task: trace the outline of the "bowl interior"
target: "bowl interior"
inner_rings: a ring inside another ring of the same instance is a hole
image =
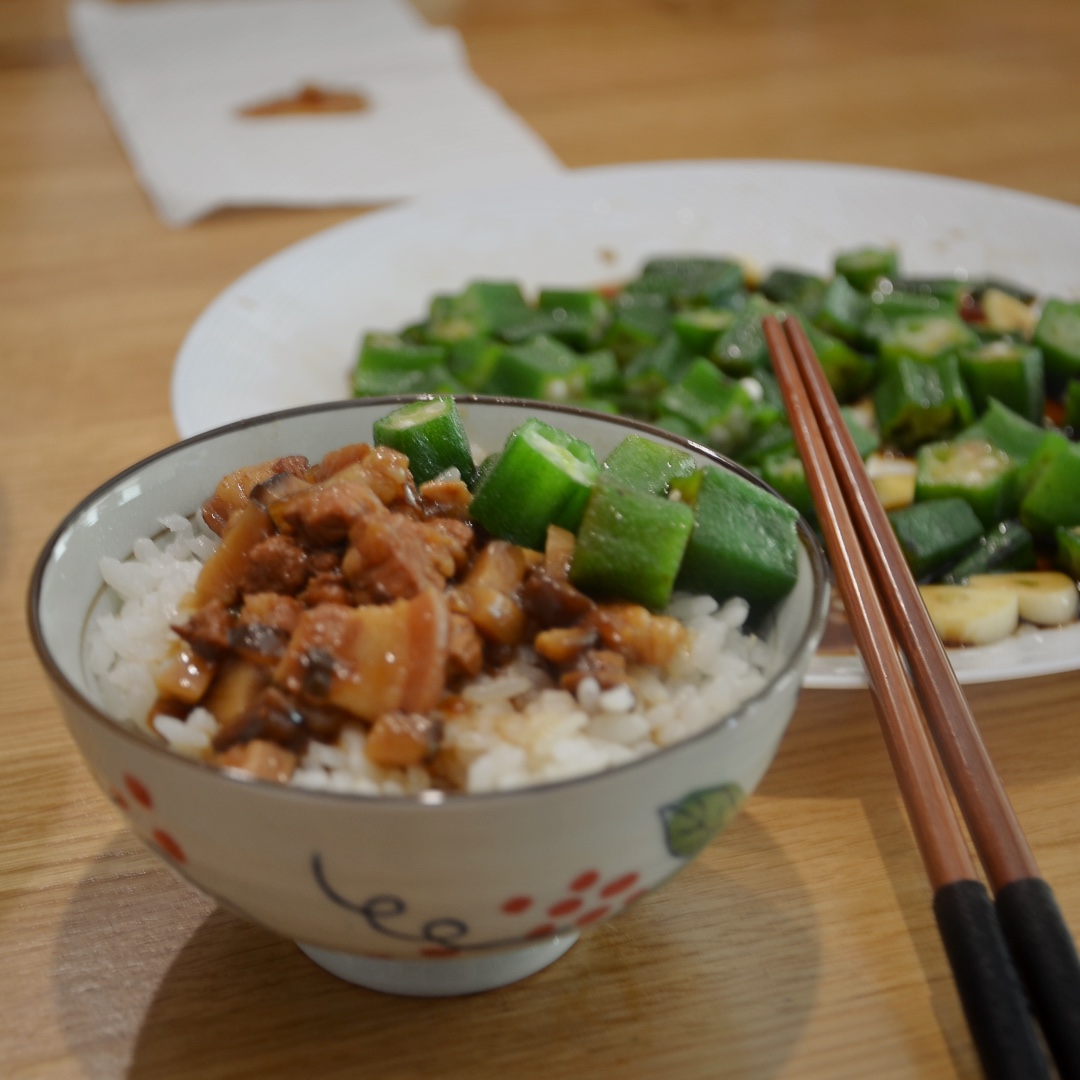
[[[163,516],[197,511],[220,477],[237,468],[286,454],[303,454],[315,461],[332,448],[371,439],[372,425],[403,399],[373,399],[303,408],[241,422],[187,440],[138,463],[91,494],[63,522],[41,556],[30,593],[31,625],[42,658],[61,690],[100,715],[101,697],[82,660],[87,623],[100,608],[103,592],[99,564],[102,557],[128,558],[134,538],[159,534]],[[715,454],[631,420],[609,417],[574,408],[482,398],[463,398],[458,405],[475,448],[485,452],[499,447],[514,428],[536,414],[590,443],[600,459],[634,430],[693,450],[701,461],[728,464]],[[766,634],[772,648],[771,675],[778,673],[815,646],[823,622],[827,591],[821,551],[804,524],[800,556],[799,584],[771,621]]]

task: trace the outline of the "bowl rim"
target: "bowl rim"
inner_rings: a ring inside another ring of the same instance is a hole
[[[576,776],[502,791],[469,793],[432,789],[413,794],[370,794],[307,788],[260,779],[179,753],[111,717],[67,678],[46,644],[41,615],[41,592],[56,546],[85,510],[135,473],[201,443],[215,440],[235,432],[301,416],[374,407],[394,408],[418,400],[429,400],[441,395],[413,394],[345,399],[306,405],[244,418],[176,441],[138,460],[97,486],[69,511],[51,533],[35,561],[28,588],[26,610],[32,644],[56,691],[60,692],[96,724],[105,726],[110,732],[168,760],[226,782],[278,793],[278,797],[342,800],[373,805],[431,809],[557,794],[566,788],[619,776],[712,736],[719,727],[737,726],[745,713],[770,694],[807,653],[815,649],[828,617],[830,587],[827,566],[819,540],[801,514],[797,520],[797,532],[808,558],[812,577],[811,609],[806,624],[785,666],[769,678],[762,688],[725,717],[686,738],[617,766]],[[573,415],[639,432],[689,450],[776,495],[775,490],[743,466],[702,444],[636,419],[592,410],[571,404],[489,395],[453,394],[458,404],[520,408],[537,412]]]

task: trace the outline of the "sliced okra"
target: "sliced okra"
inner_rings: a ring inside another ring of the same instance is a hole
[[[662,444],[639,435],[630,435],[617,445],[606,458],[601,467],[601,475],[614,481],[621,486],[658,495],[666,495],[673,478],[690,476],[697,468],[692,454],[667,444]]]
[[[457,469],[462,480],[467,484],[472,483],[474,467],[470,445],[462,420],[452,397],[442,396],[410,403],[395,410],[375,422],[373,429],[374,442],[402,451],[409,459],[410,470],[416,483],[421,484],[453,468]]]
[[[972,508],[964,499],[948,498],[931,502],[916,503],[898,510],[890,512],[888,516],[905,558],[916,580],[925,580],[945,572],[977,543],[983,534],[984,527]]]
[[[594,484],[581,520],[569,575],[571,582],[589,595],[638,603],[655,610],[664,608],[669,600],[694,522],[694,512],[685,503],[625,487],[605,478]]]
[[[947,584],[963,584],[973,575],[993,572],[1034,569],[1036,565],[1036,555],[1033,535],[1018,520],[1010,519],[997,523],[982,536],[974,548],[958,562],[940,579]]]
[[[758,620],[790,592],[796,581],[798,548],[797,525],[798,515],[795,509],[755,483],[731,471],[709,465],[702,470],[694,502],[694,525],[678,577],[679,589],[709,594],[722,601],[738,594],[750,604],[752,620]]]
[[[538,550],[543,549],[548,525],[554,523],[572,531],[576,530],[598,471],[592,450],[588,445],[535,418],[531,418],[512,432],[497,459],[476,485],[470,511],[472,518],[496,537]]]
[[[1003,451],[995,449],[985,440],[959,439],[949,442],[940,442],[924,445],[918,450],[915,498],[917,502],[953,497],[962,498],[971,506],[986,528],[1016,512],[1014,478],[1018,468]]]
[[[1035,423],[1040,423],[1044,410],[1044,364],[1041,350],[1037,347],[1002,340],[988,343],[960,353],[959,360],[961,374],[969,390],[975,410],[980,414],[988,407],[991,399],[995,399],[1018,414]]]

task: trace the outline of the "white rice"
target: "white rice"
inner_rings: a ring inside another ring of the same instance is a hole
[[[740,598],[720,605],[710,596],[675,595],[667,611],[688,628],[687,641],[666,672],[629,666],[627,683],[603,691],[593,677],[583,679],[574,694],[556,687],[532,649],[522,648],[514,663],[493,675],[479,676],[460,694],[471,709],[444,726],[444,746],[459,764],[465,791],[499,791],[564,779],[617,766],[689,737],[729,715],[764,686],[774,655],[767,643],[742,631],[749,610]],[[182,616],[182,602],[218,541],[181,516],[173,514],[160,522],[167,532],[157,541],[139,539],[129,560],[102,559],[101,576],[115,595],[116,610],[95,618],[87,635],[86,665],[100,689],[102,706],[119,721],[154,733],[177,752],[200,758],[208,753],[219,723],[205,708],[197,708],[183,721],[170,716],[148,717],[157,696],[153,676],[176,636],[169,626]],[[434,785],[426,768],[384,769],[367,760],[364,728],[346,726],[335,745],[311,741],[290,781],[299,787],[366,794],[415,794]]]

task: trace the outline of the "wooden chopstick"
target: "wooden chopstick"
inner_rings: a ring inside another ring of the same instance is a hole
[[[904,559],[895,536],[801,323],[795,318],[786,320],[785,329],[798,369],[809,390],[815,416],[887,608],[893,630],[906,657],[924,713],[978,855],[994,892],[997,914],[1062,1077],[1080,1077],[1080,957],[1049,885],[1040,875],[1037,864],[991,760],[965,696]]]
[[[907,813],[934,892],[934,912],[972,1036],[987,1077],[1026,1080],[1050,1076],[1048,1065],[992,902],[976,872],[921,716],[855,522],[856,504],[849,508],[815,408],[817,393],[805,381],[787,338],[796,321],[789,316],[783,330],[774,316],[767,316],[762,325],[802,459],[834,572],[867,673],[873,699]],[[792,338],[820,371],[807,342],[796,333]]]

